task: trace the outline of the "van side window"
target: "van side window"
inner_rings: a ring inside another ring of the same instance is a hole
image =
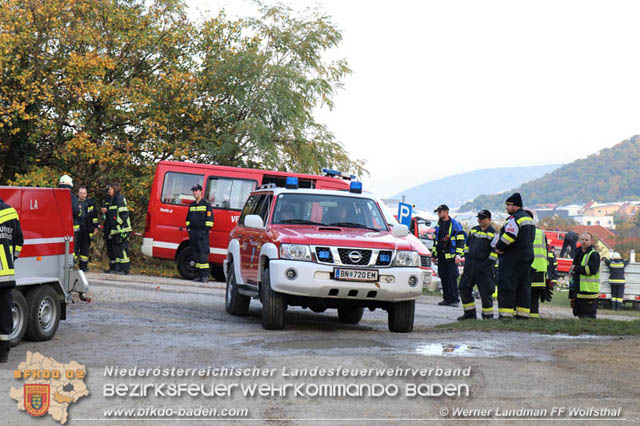
[[[265,194],[261,195],[256,207],[254,214],[259,215],[262,219],[264,224],[266,224],[270,209],[271,204],[272,194]]]
[[[188,206],[194,199],[191,189],[195,184],[203,184],[204,175],[191,174],[174,172],[166,172],[164,179],[161,197],[161,202],[167,204],[184,205]]]
[[[255,189],[257,181],[251,180],[215,177],[210,177],[207,186],[205,194],[205,199],[211,204],[213,208],[232,210],[241,210],[250,193]]]
[[[244,225],[244,220],[247,215],[255,214],[254,213],[258,200],[258,196],[255,195],[248,198],[245,204],[239,219],[238,221],[240,225]]]

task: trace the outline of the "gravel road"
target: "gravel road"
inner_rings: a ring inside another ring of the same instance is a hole
[[[254,424],[269,421],[274,424],[342,423],[347,424],[408,424],[424,422],[465,424],[474,422],[462,409],[478,409],[475,416],[496,423],[522,423],[544,418],[546,423],[570,421],[569,409],[591,409],[591,421],[595,409],[620,409],[620,414],[599,420],[604,423],[634,422],[640,413],[640,339],[632,338],[473,332],[456,333],[433,330],[434,325],[454,321],[462,309],[437,306],[438,298],[422,297],[417,304],[414,333],[402,334],[388,333],[386,311],[367,312],[359,325],[339,324],[335,310],[318,313],[289,307],[286,329],[279,331],[264,331],[260,324],[260,303],[253,300],[248,317],[232,317],[224,309],[224,283],[195,283],[174,279],[89,273],[92,303],[77,303],[69,307],[68,320],[61,322],[57,335],[50,342],[23,342],[11,352],[9,363],[0,367],[0,380],[7,396],[0,399],[0,411],[9,424],[28,424],[32,419],[25,413],[16,411],[16,403],[8,397],[10,386],[22,386],[12,373],[28,351],[39,352],[60,362],[76,361],[88,367],[87,385],[92,394],[69,407],[70,424],[86,424],[115,419],[104,410],[125,408],[137,410],[162,407],[188,410],[200,407],[249,411],[246,416],[233,418],[235,424]],[[149,385],[152,390],[162,383],[207,386],[213,383],[229,389],[229,395],[168,397],[161,392],[138,397],[131,393],[135,384]],[[174,368],[203,369],[205,377],[153,377],[153,368],[170,370]],[[148,370],[151,377],[111,377],[112,367]],[[543,308],[543,316],[562,317],[570,315],[567,309]],[[248,396],[243,394],[254,385],[264,385],[265,395]],[[127,388],[127,396],[111,396],[109,392],[116,384]],[[203,424],[203,418],[182,417],[180,424]],[[214,376],[210,371],[236,371],[238,376]],[[135,424],[150,424],[159,420],[135,417]],[[226,423],[230,418],[214,417],[206,420]],[[56,424],[46,416],[40,424]],[[268,376],[255,375],[255,367]],[[307,372],[307,376],[291,376],[297,372]],[[436,395],[447,388],[450,395]],[[447,371],[461,376],[446,377]],[[382,395],[368,395],[378,389]]]

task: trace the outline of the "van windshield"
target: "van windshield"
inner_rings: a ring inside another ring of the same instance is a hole
[[[354,197],[319,194],[293,194],[287,193],[278,195],[273,218],[272,224],[285,224],[316,225],[368,229],[376,231],[388,230],[387,225],[377,203],[373,199]]]

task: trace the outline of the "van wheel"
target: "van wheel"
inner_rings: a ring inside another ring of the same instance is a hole
[[[181,277],[187,280],[193,280],[196,276],[195,259],[194,261],[192,250],[188,247],[184,247],[179,253],[176,259],[177,268],[179,273]]]
[[[60,302],[57,294],[53,287],[49,285],[43,285],[34,289],[29,292],[27,298],[29,310],[28,313],[28,324],[26,333],[26,337],[30,340],[35,341],[44,341],[49,340],[53,337],[57,330],[60,319]]]
[[[262,305],[262,325],[264,329],[280,329],[284,328],[285,322],[285,313],[287,305],[285,299],[285,295],[273,291],[270,286],[270,277],[269,268],[264,268],[262,276],[262,281],[260,286]]]
[[[234,270],[233,263],[229,263],[228,267],[229,269],[226,285],[225,304],[226,312],[232,315],[246,315],[248,311],[250,303],[250,297],[239,294]]]
[[[364,309],[363,307],[349,308],[338,308],[338,317],[340,322],[346,324],[358,324],[363,317]]]
[[[23,339],[27,329],[28,315],[28,307],[27,302],[23,294],[18,289],[13,289],[12,292],[13,304],[12,309],[13,325],[13,329],[9,337],[10,343],[12,347],[15,346]]]
[[[415,299],[410,301],[406,301],[394,303],[388,311],[388,327],[391,332],[398,332],[402,333],[411,332],[413,328],[415,308]]]

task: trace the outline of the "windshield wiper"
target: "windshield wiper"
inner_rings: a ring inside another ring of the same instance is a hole
[[[319,225],[321,226],[325,224],[317,222],[301,219],[289,219],[287,220],[282,220],[278,223],[283,224],[296,224],[315,225]]]
[[[332,223],[328,226],[352,227],[355,228],[366,229],[378,232],[382,231],[379,229],[373,228],[362,224],[349,222],[339,222],[337,223]]]

